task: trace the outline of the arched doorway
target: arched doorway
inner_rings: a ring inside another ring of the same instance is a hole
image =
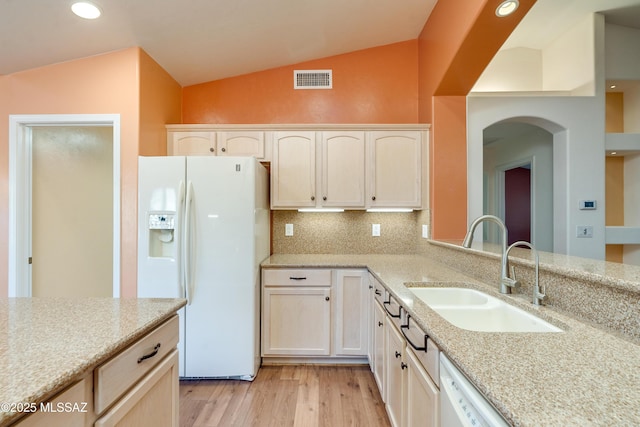
[[[509,244],[517,240],[531,241],[539,250],[554,252],[554,224],[553,215],[554,209],[553,134],[539,126],[522,121],[508,120],[493,124],[483,130],[483,175],[484,189],[483,213],[496,215],[503,219],[509,231]],[[493,235],[486,235],[488,240],[497,241]]]

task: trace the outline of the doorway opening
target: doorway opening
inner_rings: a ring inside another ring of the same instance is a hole
[[[529,163],[522,166],[515,167],[504,171],[504,211],[505,225],[509,231],[508,240],[508,246],[517,241],[531,241],[531,213],[532,207],[531,194],[531,164]]]
[[[508,245],[520,239],[530,242],[542,251],[553,252],[554,248],[554,159],[553,134],[536,125],[517,121],[505,121],[491,125],[483,130],[483,169],[485,188],[484,214],[493,214],[503,219],[508,230]],[[499,242],[497,226],[494,230],[489,230],[485,236],[489,242]]]
[[[35,116],[10,116],[10,169],[9,296],[120,296],[120,115],[39,115]]]

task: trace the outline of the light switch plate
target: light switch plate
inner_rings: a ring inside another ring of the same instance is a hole
[[[293,236],[294,232],[293,228],[293,224],[285,224],[285,236]]]
[[[380,224],[372,224],[372,236],[377,237],[381,236],[380,235]]]
[[[580,225],[576,227],[576,237],[581,238],[592,238],[593,236],[593,226],[582,226]]]
[[[422,227],[422,238],[428,238],[429,232],[429,226],[425,224],[423,224]]]

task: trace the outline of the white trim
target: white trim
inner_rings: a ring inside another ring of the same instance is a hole
[[[32,240],[26,236],[21,243],[19,237],[30,231],[17,229],[25,226],[18,221],[18,214],[21,203],[23,210],[31,205],[18,195],[18,189],[29,184],[30,176],[31,144],[25,142],[30,141],[30,127],[39,126],[112,126],[113,130],[113,207],[114,211],[113,220],[113,297],[120,298],[120,199],[121,195],[120,174],[120,114],[86,114],[54,115],[9,115],[9,193],[8,290],[8,297],[25,296],[31,296],[30,282],[29,278],[30,268],[25,271],[19,268],[18,260],[28,256],[30,247],[24,247],[23,242]],[[20,172],[19,165],[29,161],[29,165]]]

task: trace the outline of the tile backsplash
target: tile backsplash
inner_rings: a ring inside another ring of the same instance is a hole
[[[370,213],[363,211],[348,211],[337,213],[315,213],[291,211],[272,211],[272,253],[297,253],[350,254],[415,254],[420,244],[422,224],[428,224],[428,210],[408,213]],[[380,224],[380,237],[372,237],[372,224]],[[293,224],[293,236],[285,236],[285,224]]]

